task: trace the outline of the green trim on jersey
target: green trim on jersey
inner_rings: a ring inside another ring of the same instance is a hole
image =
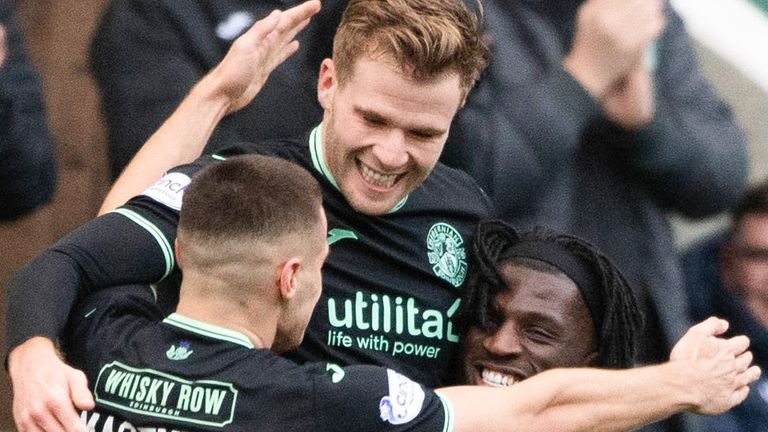
[[[216,154],[212,154],[211,157],[216,160],[223,161],[227,159],[226,157]]]
[[[323,135],[323,123],[315,127],[310,134],[309,139],[309,148],[313,164],[316,170],[322,174],[337,190],[340,190],[330,170],[327,166],[324,158]]]
[[[166,269],[163,275],[160,279],[161,280],[168,276],[175,267],[175,258],[173,248],[160,229],[151,222],[136,212],[123,208],[119,208],[112,211],[111,212],[120,214],[126,217],[146,230],[157,241],[165,260]]]
[[[409,197],[409,195],[407,195],[401,199],[398,203],[396,203],[394,207],[388,212],[389,214],[394,213],[403,207],[406,203]]]
[[[326,163],[324,157],[323,134],[323,124],[321,123],[312,130],[309,137],[309,148],[312,162],[315,169],[323,175],[336,189],[340,191],[337,183]],[[405,205],[408,199],[409,195],[406,195],[387,212],[390,214],[396,212]]]
[[[444,426],[442,432],[452,432],[454,429],[454,410],[450,402],[450,400],[439,393],[435,393],[438,397],[442,403],[444,412],[445,420]]]
[[[186,317],[177,313],[173,313],[163,320],[164,323],[178,327],[188,331],[202,335],[211,338],[229,342],[244,346],[250,349],[254,349],[255,347],[251,340],[241,333],[230,329],[206,323]]]

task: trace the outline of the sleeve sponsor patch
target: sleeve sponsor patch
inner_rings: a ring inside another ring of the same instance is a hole
[[[379,406],[381,419],[388,422],[393,425],[399,425],[407,423],[415,419],[422,410],[425,394],[421,386],[407,377],[387,368],[389,394],[381,399]]]
[[[149,197],[162,204],[172,209],[179,211],[182,205],[182,200],[184,192],[191,181],[190,177],[181,173],[176,172],[167,174],[141,194]]]

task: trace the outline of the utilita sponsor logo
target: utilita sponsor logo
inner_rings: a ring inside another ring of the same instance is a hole
[[[421,309],[414,298],[397,296],[380,295],[357,291],[353,300],[347,299],[340,304],[333,298],[328,299],[328,314],[330,325],[339,328],[380,331],[384,333],[406,334],[441,340],[446,339],[451,342],[458,342],[459,338],[454,331],[454,326],[451,320],[459,306],[460,299],[457,299],[447,312],[434,309]]]

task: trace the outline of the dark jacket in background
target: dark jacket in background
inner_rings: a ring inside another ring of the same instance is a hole
[[[48,202],[53,196],[56,178],[54,145],[46,123],[44,103],[37,76],[24,51],[22,36],[12,1],[0,0],[0,23],[5,27],[7,47],[5,63],[0,67],[0,220],[11,220],[22,216]]]
[[[729,208],[739,198],[746,185],[746,144],[728,109],[701,76],[691,44],[679,17],[667,8],[667,28],[655,46],[657,107],[656,120],[638,133],[625,132],[609,122],[585,90],[561,68],[561,60],[570,47],[577,2],[486,2],[487,31],[494,38],[493,62],[455,123],[445,159],[471,172],[496,203],[497,209],[507,220],[522,226],[541,224],[588,238],[610,256],[632,281],[649,289],[650,298],[660,307],[660,321],[665,334],[657,336],[674,342],[688,326],[682,277],[667,215],[674,211],[693,218],[716,214]]]
[[[696,320],[701,320],[713,315],[726,319],[730,322],[729,336],[740,334],[748,335],[751,340],[750,349],[754,355],[754,363],[764,371],[768,369],[768,329],[761,324],[742,301],[726,290],[721,283],[719,267],[719,249],[727,239],[723,234],[701,242],[689,249],[683,256],[682,261],[686,279],[687,293],[690,301],[692,318]],[[710,432],[768,432],[768,377],[764,373],[760,380],[750,386],[750,394],[744,402],[722,415],[703,419],[703,430]]]
[[[641,350],[641,363],[666,360],[672,343],[690,326],[681,270],[668,215],[674,212],[694,219],[725,211],[739,199],[746,186],[747,162],[745,139],[724,103],[702,77],[690,39],[679,16],[666,4],[667,27],[648,54],[655,67],[657,103],[655,121],[637,133],[625,132],[609,122],[591,97],[561,66],[563,58],[570,49],[579,1],[484,1],[487,30],[493,41],[492,63],[455,121],[443,160],[468,171],[489,194],[503,218],[521,227],[541,224],[588,239],[614,260],[631,282],[644,288],[649,318]],[[693,430],[698,419],[690,416],[658,426],[664,430]]]
[[[91,47],[92,67],[101,91],[108,129],[110,163],[113,177],[117,176],[146,140],[174,110],[195,83],[220,62],[235,39],[255,21],[264,17],[276,8],[284,9],[300,3],[300,1],[258,0],[179,1],[175,0],[113,0],[105,12]],[[322,110],[316,98],[316,83],[320,62],[331,53],[332,37],[346,1],[323,1],[323,9],[298,37],[302,48],[273,72],[257,98],[243,110],[224,119],[216,129],[207,147],[209,153],[237,142],[258,142],[264,139],[300,136],[322,120]]]

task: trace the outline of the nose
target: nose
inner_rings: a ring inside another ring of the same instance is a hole
[[[395,170],[403,167],[408,163],[409,157],[407,146],[406,137],[403,131],[396,128],[391,128],[386,133],[382,134],[377,144],[373,145],[373,155],[384,169],[388,169]]]
[[[509,323],[506,323],[499,327],[492,333],[486,336],[482,344],[489,353],[499,356],[508,356],[520,354],[522,350],[522,346],[520,342],[520,338],[516,326]]]

